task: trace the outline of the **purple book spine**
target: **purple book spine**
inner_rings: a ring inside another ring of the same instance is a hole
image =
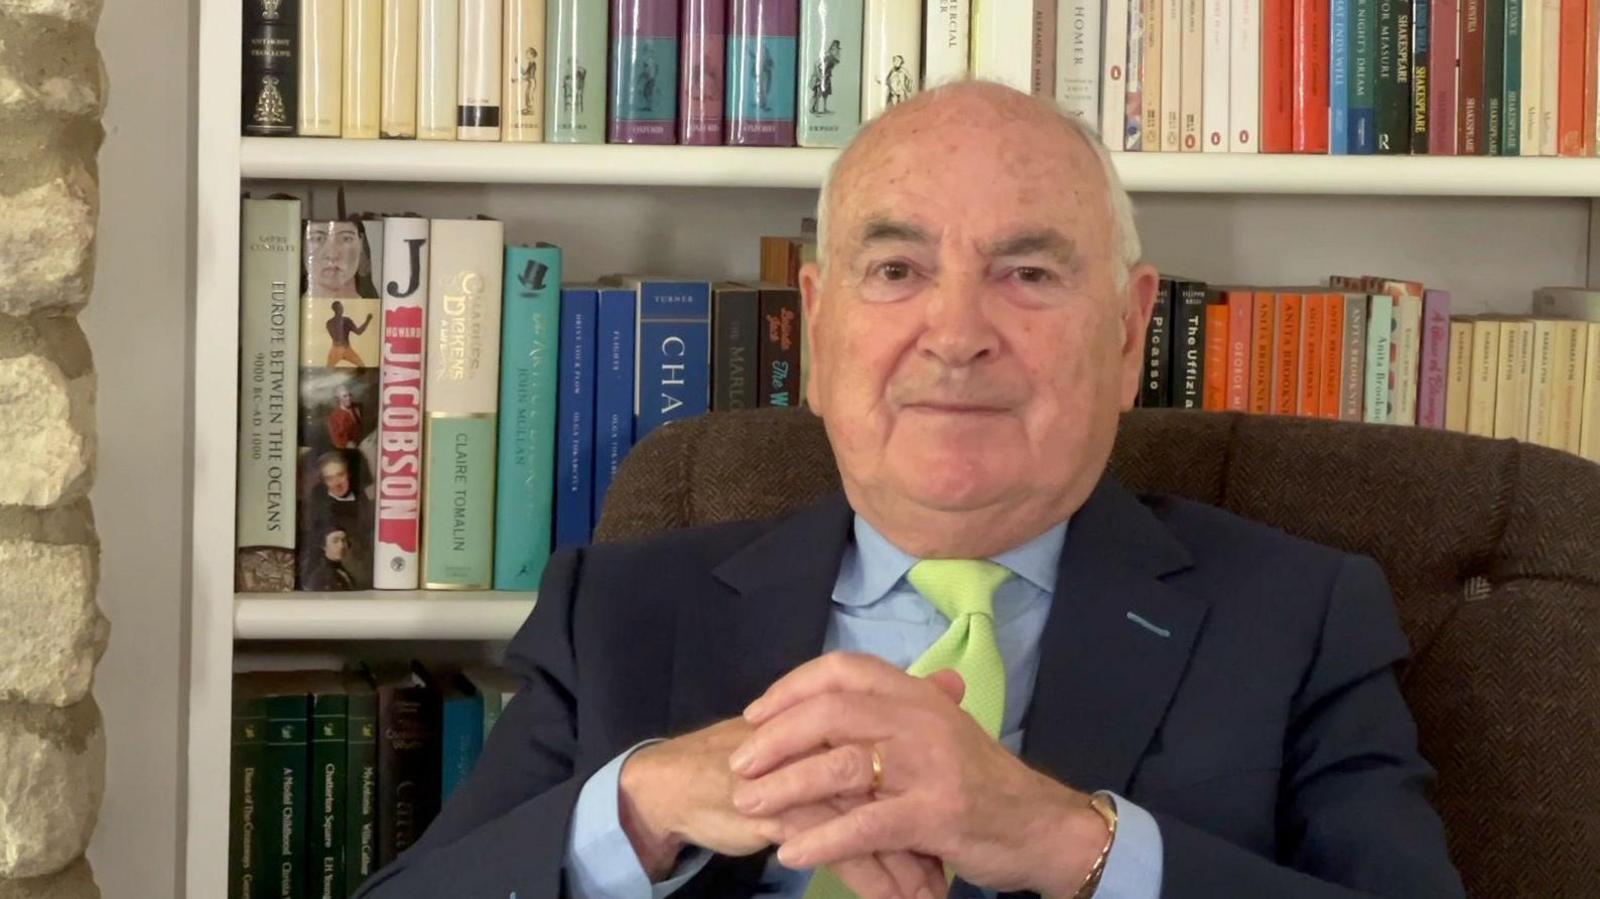
[[[1450,293],[1437,290],[1427,290],[1424,296],[1419,395],[1417,422],[1419,426],[1438,429],[1445,427],[1449,370]]]
[[[678,47],[679,29],[678,0],[612,0],[611,13],[612,45],[610,67],[610,141],[615,143],[672,144],[676,142],[679,52]],[[584,0],[597,3],[603,0]]]
[[[686,145],[722,145],[724,141],[724,75],[726,44],[727,0],[684,0],[682,12],[681,63],[679,125],[679,143]]]
[[[727,144],[757,146],[793,146],[795,141],[799,7],[797,0],[731,0],[725,73],[726,91]]]

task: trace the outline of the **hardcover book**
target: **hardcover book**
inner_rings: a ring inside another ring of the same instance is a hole
[[[502,57],[503,69],[503,85],[501,95],[501,139],[508,142],[542,142],[544,138],[545,90],[548,67],[545,56],[547,11],[546,0],[504,0]]]
[[[1293,69],[1294,48],[1294,0],[1263,0],[1261,34],[1262,47],[1261,78],[1261,153],[1290,153],[1293,148],[1292,128],[1294,112]]]
[[[1540,55],[1542,66],[1541,78],[1543,95],[1540,116],[1541,156],[1559,156],[1559,115],[1565,90],[1563,86],[1562,51],[1563,20],[1566,9],[1565,0],[1544,0],[1541,13],[1542,37]]]
[[[801,308],[798,290],[791,288],[763,288],[760,292],[760,333],[758,354],[761,377],[759,388],[758,405],[762,407],[794,407],[799,405],[799,394],[801,378],[800,359]]]
[[[555,490],[555,544],[558,549],[587,544],[592,530],[595,390],[595,334],[598,291],[588,288],[567,288],[562,291],[560,309],[560,357],[557,399],[557,436]]]
[[[1177,282],[1174,287],[1174,312],[1176,361],[1173,367],[1176,380],[1171,397],[1173,407],[1185,409],[1202,409],[1204,400],[1204,378],[1203,361],[1206,344],[1206,307],[1207,291],[1204,283],[1186,280]]]
[[[1472,346],[1473,325],[1470,320],[1460,318],[1449,321],[1448,381],[1446,395],[1445,429],[1457,433],[1467,433],[1470,392],[1472,377]]]
[[[442,772],[442,702],[437,688],[416,665],[412,670],[384,672],[377,678],[378,732],[378,869],[388,865],[417,841],[439,812]]]
[[[347,699],[346,745],[345,856],[344,862],[346,890],[352,894],[376,871],[378,859],[378,704],[374,685],[365,672],[347,674],[344,680]]]
[[[1524,114],[1522,88],[1524,74],[1522,60],[1524,8],[1524,0],[1505,0],[1504,37],[1502,44],[1504,85],[1501,115],[1501,143],[1498,149],[1499,155],[1514,156],[1521,155],[1521,133]],[[1435,39],[1444,36],[1440,33]]]
[[[1304,294],[1286,292],[1278,294],[1275,312],[1273,340],[1272,385],[1271,413],[1277,415],[1294,415],[1298,412],[1299,394],[1299,362],[1304,306]]]
[[[1351,23],[1350,18],[1351,0],[1331,0],[1329,42],[1329,153],[1335,155],[1350,154],[1350,66],[1352,54],[1350,45]]]
[[[1556,424],[1553,414],[1555,395],[1556,359],[1556,322],[1552,320],[1538,320],[1533,322],[1534,330],[1531,359],[1529,365],[1532,377],[1529,401],[1527,442],[1550,448],[1557,448],[1551,436]]]
[[[1202,366],[1203,378],[1203,399],[1202,408],[1208,411],[1226,410],[1229,381],[1229,306],[1219,302],[1210,302],[1204,308],[1204,331],[1205,347]]]
[[[1532,321],[1513,320],[1504,322],[1502,326],[1497,374],[1496,402],[1494,416],[1494,436],[1498,439],[1527,440],[1534,341],[1534,325]]]
[[[1410,0],[1376,0],[1376,60],[1374,97],[1376,112],[1376,153],[1409,155],[1411,98],[1410,79]]]
[[[1485,47],[1484,24],[1485,0],[1460,0],[1461,17],[1459,30],[1460,62],[1458,91],[1459,105],[1457,120],[1458,135],[1457,139],[1458,151],[1461,155],[1487,155],[1483,142],[1486,134],[1485,85]]]
[[[861,124],[861,92],[863,6],[861,0],[807,0],[802,4],[800,42],[800,108],[798,113],[797,140],[801,147],[842,147],[856,134]],[[936,25],[936,18],[930,14],[929,27]]]
[[[1250,349],[1248,411],[1252,414],[1268,414],[1272,411],[1273,385],[1273,336],[1277,320],[1277,303],[1275,294],[1268,291],[1257,291],[1252,296],[1252,317],[1250,331]]]
[[[254,884],[258,894],[297,899],[307,896],[307,827],[310,793],[308,781],[310,760],[309,734],[310,705],[304,673],[286,672],[241,675],[247,694],[258,699],[266,717],[264,760],[265,815],[261,823],[266,831],[263,856],[265,876]]]
[[[726,57],[727,0],[683,0],[680,51],[680,83],[678,143],[686,145],[721,146],[724,140],[724,80]]]
[[[310,794],[307,873],[310,887],[309,895],[318,899],[343,899],[347,895],[345,862],[346,842],[348,757],[347,728],[349,698],[339,676],[331,671],[316,674],[310,681],[312,696]]]
[[[1554,384],[1551,415],[1552,447],[1576,454],[1581,451],[1581,434],[1583,421],[1584,385],[1589,327],[1585,322],[1556,321]]]
[[[1318,364],[1319,379],[1321,383],[1318,411],[1319,417],[1332,420],[1339,420],[1342,414],[1341,393],[1343,378],[1344,341],[1346,329],[1345,315],[1346,297],[1339,293],[1322,294],[1323,314],[1320,357]]]
[[[551,550],[557,417],[556,408],[558,345],[561,305],[562,256],[559,248],[546,244],[506,247],[500,374],[498,456],[496,467],[494,589],[536,591]]]
[[[301,270],[300,203],[297,199],[243,199],[241,227],[241,287],[235,589],[242,592],[278,592],[294,590],[297,505],[295,482],[299,386],[300,319],[294,302],[300,291]]]
[[[1497,405],[1498,371],[1502,321],[1486,318],[1473,319],[1471,371],[1471,386],[1469,395],[1467,433],[1478,436],[1493,437]]]
[[[344,16],[342,0],[301,0],[299,31],[297,86],[298,100],[298,117],[295,133],[304,137],[340,137],[342,124],[341,103],[344,42]]]
[[[383,0],[383,50],[380,66],[380,137],[390,139],[414,139],[417,135],[417,89],[420,16],[421,0]]]
[[[460,43],[456,119],[458,141],[498,141],[501,135],[502,41],[502,0],[460,0]]]
[[[726,90],[727,142],[731,145],[756,146],[793,146],[795,136],[795,111],[797,95],[798,7],[792,0],[731,0],[727,41]]]
[[[1227,290],[1225,295],[1228,309],[1228,360],[1226,409],[1230,411],[1248,411],[1250,393],[1252,333],[1254,294],[1247,289]]]
[[[1372,294],[1368,301],[1365,394],[1365,409],[1363,421],[1380,424],[1390,422],[1394,416],[1391,407],[1394,397],[1389,387],[1394,299],[1386,294]]]
[[[379,137],[380,119],[383,19],[382,0],[344,0],[344,37],[341,136],[347,139],[375,139]]]
[[[1350,0],[1351,10],[1350,39],[1350,82],[1349,137],[1351,154],[1368,155],[1377,153],[1376,92],[1377,39],[1376,21],[1377,17],[1376,0]]]
[[[1585,64],[1588,53],[1586,46],[1588,5],[1586,0],[1561,0],[1559,40],[1559,91],[1558,95],[1556,155],[1571,157],[1591,155],[1583,145],[1586,82]]]
[[[547,0],[547,28],[548,64],[551,68],[546,93],[546,138],[547,142],[596,144],[604,143],[606,134],[606,77],[608,70],[609,4],[603,0]]]
[[[420,0],[418,52],[417,99],[417,138],[425,140],[455,140],[458,132],[458,64],[460,29],[460,0]]]
[[[1031,33],[1032,37],[1031,68],[1031,91],[1034,96],[1053,97],[1056,83],[1055,58],[1057,19],[1056,0],[1033,0]]]
[[[677,0],[611,0],[610,111],[609,143],[672,144],[676,141],[679,47],[679,13]]]
[[[969,0],[929,0],[925,20],[924,51],[924,81],[930,87],[947,82],[964,79],[970,72],[971,6]],[[1087,40],[1095,45],[1094,57],[1098,57],[1099,30],[1098,23],[1100,5],[1082,0],[1062,0],[1082,10],[1086,17],[1092,11],[1095,21],[1084,23]]]
[[[236,681],[234,688],[231,739],[228,899],[252,899],[266,892],[264,885],[270,879],[263,855],[267,833],[279,826],[279,820],[267,818],[269,800],[265,785],[266,778],[265,753],[267,722],[265,702],[242,688],[243,681]]]
[[[1411,152],[1415,155],[1429,154],[1431,126],[1429,102],[1430,92],[1434,90],[1431,63],[1431,43],[1433,39],[1431,16],[1431,0],[1413,0],[1410,63],[1411,100],[1410,104]]]
[[[1503,149],[1504,133],[1504,96],[1506,72],[1504,51],[1507,9],[1507,0],[1483,0],[1483,16],[1482,37],[1484,58],[1483,71],[1483,128],[1481,149],[1484,155],[1500,155]]]
[[[243,58],[241,108],[244,134],[254,136],[289,136],[295,133],[298,117],[300,0],[246,0],[244,8]]]
[[[1164,278],[1160,281],[1146,335],[1146,344],[1144,370],[1138,401],[1139,405],[1146,408],[1170,407],[1171,325],[1174,300],[1174,286],[1171,280]]]
[[[1431,76],[1427,87],[1429,126],[1429,152],[1433,155],[1455,155],[1457,148],[1457,73],[1460,60],[1459,43],[1459,0],[1432,0],[1429,49],[1429,65]]]
[[[1300,322],[1299,351],[1295,381],[1296,398],[1293,410],[1294,414],[1305,417],[1320,417],[1321,379],[1320,365],[1322,354],[1322,342],[1326,305],[1322,294],[1308,292],[1303,296]]]
[[[493,529],[504,234],[501,222],[489,220],[439,220],[432,222],[428,322],[428,375],[425,387],[426,431],[424,441],[423,586],[432,589],[489,589],[492,585]]]
[[[1544,0],[1522,0],[1521,58],[1522,92],[1522,112],[1519,133],[1520,156],[1537,156],[1542,154],[1541,130],[1543,101],[1543,18]]]
[[[391,217],[384,220],[386,270],[382,279],[383,309],[379,401],[374,588],[414,590],[420,585],[419,555],[421,539],[423,418],[426,365],[426,318],[429,248],[429,221],[418,217]]]
[[[471,683],[459,674],[451,673],[439,677],[442,700],[442,756],[441,805],[464,783],[471,774],[482,752],[484,741],[484,707],[483,700]]]
[[[761,326],[758,289],[744,285],[725,283],[714,286],[712,298],[713,311],[712,392],[712,411],[722,411],[756,408],[758,404],[758,350]]]
[[[1419,426],[1438,429],[1445,429],[1448,398],[1450,336],[1450,293],[1438,290],[1429,290],[1424,293],[1422,319],[1421,350],[1415,423]]]
[[[1329,7],[1324,0],[1294,0],[1294,52],[1291,65],[1291,76],[1293,84],[1293,103],[1291,139],[1294,152],[1324,154],[1328,152],[1329,130]]]
[[[1031,47],[1032,19],[1035,4],[1029,0],[972,0],[970,37],[971,43],[971,70],[974,78],[1002,83],[1025,93],[1032,91],[1032,54],[1025,49]],[[920,46],[914,25],[908,40],[913,46]],[[871,119],[881,108],[865,109],[865,118]],[[874,3],[902,3],[904,0],[870,0]],[[911,69],[913,80],[918,68],[913,65]],[[902,28],[892,28],[902,34],[908,33]],[[873,49],[869,40],[869,60]],[[915,0],[906,5],[916,6]]]
[[[1344,293],[1344,332],[1339,409],[1339,419],[1345,421],[1363,421],[1365,413],[1365,364],[1368,334],[1368,297],[1358,293]]]
[[[1063,111],[1080,119],[1092,130],[1099,132],[1102,122],[1100,104],[1103,66],[1101,42],[1103,23],[1103,4],[1089,0],[1060,0],[1058,8],[1057,41],[1055,49],[1056,75],[1055,98]],[[944,22],[944,7],[963,8],[950,0],[942,0],[940,17],[929,16],[930,33],[936,22]],[[931,33],[927,81],[932,85],[940,82],[934,75]],[[965,75],[965,46],[961,46],[962,68],[961,75]],[[1227,33],[1224,22],[1221,41],[1226,50]],[[1212,0],[1213,4],[1226,6],[1226,0]],[[954,40],[956,35],[948,32],[945,39]],[[1224,111],[1222,131],[1226,131],[1226,116]]]
[[[593,522],[598,525],[606,496],[620,466],[633,444],[633,403],[636,296],[632,291],[618,288],[601,289],[598,300],[596,360]]]
[[[635,288],[638,299],[636,315],[635,441],[642,441],[653,429],[674,420],[699,416],[709,410],[710,286],[707,282],[628,279],[621,284]]]

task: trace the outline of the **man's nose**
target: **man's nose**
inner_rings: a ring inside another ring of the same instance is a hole
[[[985,279],[977,273],[946,272],[939,280],[927,305],[925,327],[919,342],[920,351],[951,367],[969,366],[994,355],[999,346],[999,335],[989,318]]]

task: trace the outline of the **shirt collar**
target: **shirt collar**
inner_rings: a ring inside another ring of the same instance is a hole
[[[847,606],[869,606],[881,600],[900,583],[918,559],[898,548],[858,514],[854,518],[855,568],[847,588],[835,591],[834,601]],[[1063,521],[1032,540],[990,558],[1045,593],[1054,594],[1060,558],[1068,523]]]

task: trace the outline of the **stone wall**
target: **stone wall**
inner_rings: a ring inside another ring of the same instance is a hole
[[[0,899],[81,899],[100,896],[84,856],[103,793],[105,742],[99,710],[90,695],[94,667],[104,649],[109,627],[97,607],[98,547],[88,494],[94,468],[94,374],[89,347],[75,317],[91,293],[98,196],[96,164],[106,81],[94,37],[100,0],[0,0]]]

